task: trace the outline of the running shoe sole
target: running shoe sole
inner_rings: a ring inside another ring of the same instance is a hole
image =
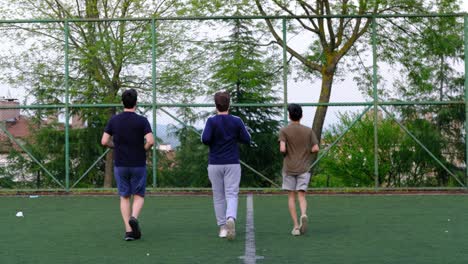
[[[228,220],[226,224],[227,232],[227,236],[225,237],[229,240],[234,240],[235,238],[236,233],[235,232],[235,221],[233,220]]]
[[[308,217],[306,215],[302,215],[304,216],[301,216],[300,221],[300,232],[301,234],[305,234],[307,232],[308,226]]]

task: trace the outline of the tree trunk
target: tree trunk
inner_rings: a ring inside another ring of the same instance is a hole
[[[336,67],[335,65],[327,70],[322,71],[322,78],[321,91],[319,101],[319,103],[329,103],[330,99],[332,85]],[[315,133],[320,144],[323,127],[325,119],[327,112],[328,106],[318,106],[313,121],[312,128]],[[313,153],[312,158],[312,163],[316,162],[319,153]],[[313,169],[312,172],[313,174]]]
[[[106,156],[105,168],[104,183],[104,188],[110,188],[112,187],[113,169],[113,152],[112,150],[108,152]]]
[[[106,156],[105,168],[104,179],[104,183],[103,187],[106,188],[110,188],[112,187],[113,171],[113,150],[112,150],[108,152]],[[108,121],[116,113],[116,109],[115,108],[111,108],[109,111],[109,117]]]
[[[319,101],[319,103],[329,103],[330,99],[332,85],[335,72],[335,68],[322,72],[322,78],[321,91]],[[324,123],[328,107],[329,106],[318,106],[314,118],[312,128],[316,135],[318,140],[320,141],[322,133]]]

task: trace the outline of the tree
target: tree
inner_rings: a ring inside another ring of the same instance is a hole
[[[8,26],[15,31],[7,31],[7,36],[18,43],[35,41],[31,48],[22,48],[3,55],[2,68],[11,70],[5,78],[14,85],[26,87],[30,94],[34,96],[33,102],[44,104],[62,103],[65,95],[63,64],[64,60],[63,47],[64,43],[65,19],[108,19],[134,17],[143,17],[174,16],[184,3],[174,0],[161,1],[129,0],[117,1],[83,0],[64,3],[57,0],[44,0],[38,1],[29,0],[25,1],[12,1],[7,5],[2,6],[3,15],[10,19],[16,17],[24,18],[59,19],[63,21],[57,23],[25,24],[12,24]],[[91,104],[96,103],[121,103],[117,95],[123,88],[136,88],[140,93],[140,102],[147,101],[146,97],[151,93],[151,21],[128,21],[122,20],[114,21],[105,20],[97,22],[69,22],[69,72],[70,102]],[[158,59],[170,56],[170,61],[159,63],[157,85],[159,98],[167,98],[172,101],[177,99],[172,90],[176,87],[180,98],[191,98],[197,95],[191,90],[186,92],[190,95],[184,96],[184,88],[195,79],[197,65],[182,63],[190,56],[196,56],[196,50],[180,48],[185,44],[179,41],[184,36],[183,23],[157,23],[158,45]],[[72,108],[71,113],[79,115],[86,123],[99,125],[98,130],[102,131],[103,127],[110,116],[116,113],[116,109],[110,108],[103,110],[88,108]],[[108,153],[106,160],[104,187],[110,187],[112,182],[112,152]],[[50,115],[54,111],[42,111],[46,115]]]
[[[422,21],[423,26],[414,35],[411,42],[403,42],[407,50],[402,61],[402,75],[406,77],[406,82],[410,85],[403,85],[400,81],[396,87],[397,93],[406,100],[464,101],[464,77],[463,72],[459,70],[457,64],[463,62],[463,24],[458,17],[441,17]],[[404,118],[411,119],[417,117],[424,117],[434,125],[436,130],[441,134],[440,143],[444,148],[444,159],[450,160],[455,170],[463,170],[456,162],[465,159],[465,151],[463,129],[463,125],[465,121],[465,110],[463,105],[430,105],[426,106],[405,107],[401,110]],[[448,0],[443,1],[437,1],[437,11],[441,13],[453,13],[459,11],[458,1]],[[441,169],[440,173],[448,177],[445,171]],[[440,179],[445,184],[448,179]],[[412,48],[415,52],[409,56]]]
[[[315,181],[325,183],[336,182],[344,186],[356,186],[367,187],[374,186],[374,164],[373,125],[374,125],[372,112],[368,112],[354,127],[350,129],[334,148],[320,162]],[[394,159],[395,155],[395,151],[399,148],[400,140],[403,134],[398,125],[389,119],[380,119],[378,128],[379,146],[379,182],[385,185],[390,185],[396,173],[396,168],[400,165]],[[357,118],[357,114],[341,114],[338,123],[333,125],[330,129],[325,132],[323,141],[330,144],[336,140],[352,123]],[[325,187],[340,187],[327,184]]]
[[[464,101],[464,74],[459,65],[463,60],[463,22],[461,17],[451,16],[443,16],[441,17],[424,17],[404,18],[404,23],[392,21],[385,21],[379,25],[379,39],[382,43],[379,47],[379,54],[384,54],[378,58],[391,65],[400,73],[392,88],[393,94],[386,95],[386,99],[397,101]],[[465,119],[464,106],[459,104],[438,105],[413,105],[393,107],[392,111],[399,113],[399,117],[418,138],[423,138],[433,134],[433,139],[427,147],[431,150],[434,146],[440,146],[435,153],[445,165],[453,171],[460,171],[464,169],[461,165],[465,159],[465,149],[463,127]],[[427,9],[443,14],[457,13],[460,9],[458,1],[450,0],[433,1]],[[440,185],[446,185],[449,181],[449,174],[438,164],[436,178]],[[433,163],[432,157],[422,155],[427,158],[427,163]],[[429,134],[421,134],[420,129],[428,133]],[[385,50],[391,45],[393,49]]]
[[[260,36],[256,36],[252,29],[255,25],[252,21],[236,19],[227,21],[230,28],[230,34],[227,41],[218,44],[218,59],[214,61],[210,69],[213,74],[207,83],[210,100],[216,91],[223,90],[230,92],[232,103],[274,103],[279,101],[274,86],[278,80],[277,73],[281,68],[268,54],[265,50],[258,46]],[[240,156],[242,160],[251,166],[258,169],[261,173],[272,178],[279,173],[281,164],[277,149],[277,134],[280,124],[281,108],[267,107],[230,107],[230,113],[240,117],[249,129],[252,137],[252,146],[241,146]],[[252,172],[245,170],[243,174],[242,184],[248,186],[264,186],[269,183],[260,179]],[[233,15],[239,15],[238,11]]]
[[[319,103],[329,103],[333,84],[338,71],[339,64],[345,56],[350,55],[351,48],[357,44],[368,31],[372,20],[367,17],[347,18],[341,17],[335,19],[328,17],[326,18],[309,18],[305,19],[299,18],[295,19],[302,29],[317,37],[312,42],[308,53],[303,54],[286,44],[286,48],[289,54],[299,62],[306,72],[318,75],[321,80],[321,86]],[[283,14],[295,16],[301,15],[312,16],[351,15],[364,15],[397,12],[402,10],[410,11],[419,6],[421,1],[358,1],[358,5],[353,1],[344,0],[338,1],[318,0],[313,4],[303,0],[291,1],[273,0],[271,6],[260,0],[255,0],[258,9],[262,15],[267,15],[267,8],[274,14]],[[321,137],[328,106],[319,106],[316,111],[312,127],[319,139]],[[265,19],[267,26],[277,44],[283,47],[284,41],[271,19]]]
[[[167,165],[163,167],[160,176],[160,185],[168,187],[210,187],[210,183],[207,174],[206,167],[208,163],[208,147],[200,143],[200,135],[201,131],[197,130],[193,127],[185,126],[176,130],[175,133],[178,136],[180,144],[175,151],[175,158],[167,160]]]
[[[448,180],[440,170],[437,162],[395,123],[393,119],[381,117],[378,122],[379,152],[379,183],[384,187],[411,187],[444,186],[448,185]],[[370,187],[374,186],[374,173],[373,128],[374,124],[372,112],[369,112],[347,132],[334,149],[330,150],[329,154],[320,162],[318,174],[312,183],[323,185],[327,187],[347,187],[351,186]],[[424,119],[416,119],[404,123],[409,129],[415,131],[415,135],[437,158],[441,159],[443,146],[440,132],[435,129],[435,125]],[[357,114],[341,114],[339,123],[333,125],[331,129],[325,132],[324,141],[328,143],[334,142],[353,122],[357,118]],[[340,186],[330,185],[334,183]]]

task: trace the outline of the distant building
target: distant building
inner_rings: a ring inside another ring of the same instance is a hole
[[[20,139],[29,136],[29,124],[28,120],[20,115],[20,109],[0,109],[0,125],[4,126],[9,133],[14,137]],[[6,134],[0,129],[0,153],[3,154],[8,153],[12,147],[19,148],[13,144]],[[12,99],[0,98],[0,106],[15,106],[20,105],[16,99]]]
[[[160,144],[157,148],[158,150],[163,151],[170,152],[168,151],[173,151],[173,149],[171,145],[169,144]]]

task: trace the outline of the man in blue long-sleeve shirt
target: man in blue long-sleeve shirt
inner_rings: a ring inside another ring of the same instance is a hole
[[[214,208],[218,226],[220,227],[219,237],[223,238],[226,237],[230,240],[235,239],[235,221],[237,217],[238,195],[241,172],[238,143],[249,144],[251,139],[250,135],[241,119],[228,113],[230,102],[230,95],[226,92],[217,92],[214,97],[217,111],[217,115],[208,118],[202,134],[202,142],[210,147],[209,154],[208,175],[212,185]]]

